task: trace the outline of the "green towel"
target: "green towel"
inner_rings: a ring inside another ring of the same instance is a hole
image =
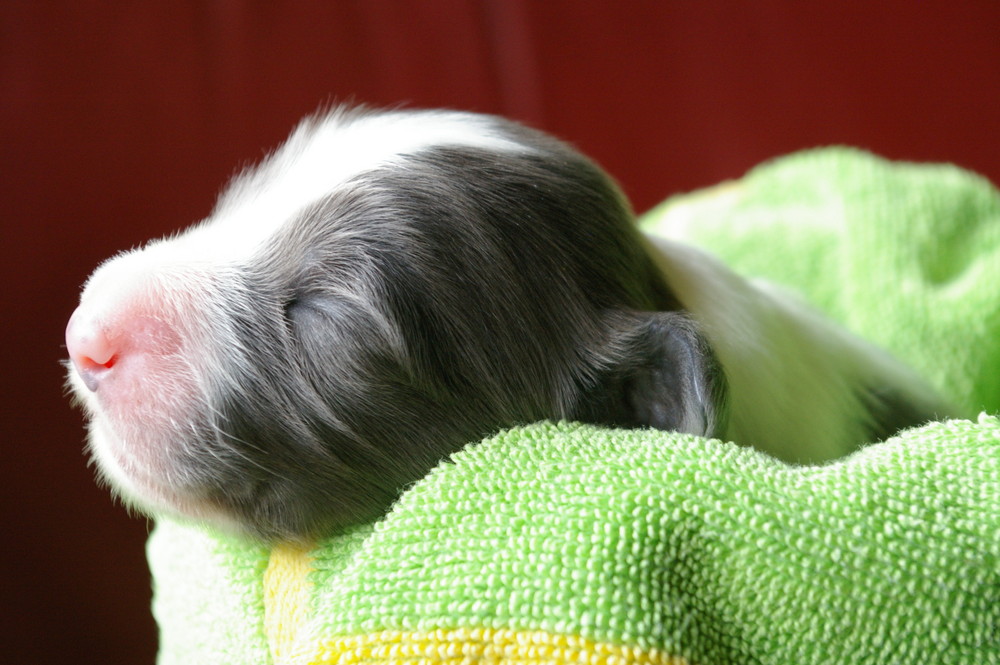
[[[161,628],[160,665],[212,663],[473,662],[721,664],[734,663],[1000,663],[1000,420],[983,414],[976,420],[928,424],[827,466],[794,468],[733,444],[664,432],[607,430],[567,423],[542,423],[501,433],[456,454],[407,491],[386,518],[308,547],[279,546],[272,551],[161,519],[148,545],[155,586],[154,611]],[[892,164],[857,151],[834,149],[799,154],[759,167],[737,184],[672,200],[646,217],[647,228],[713,249],[739,271],[794,285],[831,316],[889,348],[970,410],[998,411],[1000,394],[1000,196],[985,180],[951,167]]]

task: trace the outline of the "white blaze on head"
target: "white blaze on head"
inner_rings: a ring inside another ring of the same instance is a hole
[[[230,185],[210,218],[190,232],[194,252],[209,250],[231,260],[250,256],[279,226],[292,219],[305,208],[336,191],[358,176],[383,166],[401,164],[406,157],[434,147],[460,146],[499,151],[530,151],[529,147],[501,134],[492,118],[445,111],[427,111],[369,114],[338,110],[327,116],[302,122],[284,145],[258,167],[236,178]]]

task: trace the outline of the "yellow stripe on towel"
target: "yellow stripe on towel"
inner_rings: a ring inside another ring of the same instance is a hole
[[[264,625],[274,665],[289,665],[295,662],[302,662],[300,657],[303,638],[302,632],[309,615],[311,587],[308,574],[311,570],[311,560],[309,553],[314,546],[283,544],[272,549],[264,576]]]
[[[310,665],[348,664],[368,662],[450,663],[454,665],[477,662],[513,664],[518,663],[567,663],[594,665],[688,665],[686,660],[654,649],[646,650],[598,642],[580,637],[547,632],[481,628],[459,628],[424,632],[384,631],[370,634],[327,639],[322,642],[318,657],[310,661]]]
[[[685,659],[654,649],[647,650],[596,641],[576,636],[541,631],[482,628],[462,628],[421,631],[388,630],[367,634],[318,639],[308,631],[312,586],[308,576],[312,569],[311,547],[283,544],[272,549],[264,576],[265,629],[274,665],[308,664],[313,665],[346,665],[377,662],[442,663],[455,665],[479,662],[511,665],[540,663],[602,665],[689,665]]]

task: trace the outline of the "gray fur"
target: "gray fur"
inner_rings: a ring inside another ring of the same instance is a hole
[[[237,356],[226,359],[234,388],[211,396],[215,436],[196,445],[218,447],[188,461],[214,479],[212,501],[231,509],[254,535],[269,539],[319,533],[381,513],[404,485],[416,480],[448,453],[505,427],[550,418],[635,426],[652,425],[711,435],[713,416],[691,420],[683,410],[714,413],[713,404],[700,396],[674,394],[690,390],[686,382],[667,382],[630,403],[606,404],[591,397],[606,390],[602,382],[625,382],[626,366],[643,364],[634,357],[636,330],[649,318],[640,312],[678,307],[641,247],[629,210],[612,182],[582,157],[546,139],[547,152],[501,156],[470,148],[438,148],[407,158],[404,167],[370,171],[311,207],[283,229],[240,270],[250,302],[226,303],[240,337],[234,346],[248,351],[252,364]],[[709,352],[690,322],[682,324],[687,336],[663,350],[647,335],[640,347],[671,373],[697,373],[700,383],[722,382]],[[666,396],[654,417],[646,414],[644,404],[654,394]],[[255,459],[254,448],[266,451],[267,464]],[[644,367],[644,377],[661,369]]]

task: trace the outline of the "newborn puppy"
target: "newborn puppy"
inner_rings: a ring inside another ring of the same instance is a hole
[[[108,260],[90,278],[66,331],[72,390],[89,417],[90,447],[103,476],[126,501],[147,512],[180,514],[267,541],[312,538],[383,513],[406,485],[417,480],[448,454],[502,428],[543,419],[569,419],[622,427],[654,427],[734,440],[796,462],[840,456],[865,442],[944,413],[933,394],[896,363],[784,295],[740,279],[712,258],[693,249],[643,238],[621,193],[599,168],[562,142],[499,118],[455,112],[340,110],[304,122],[281,149],[231,184],[208,219],[185,232]]]

